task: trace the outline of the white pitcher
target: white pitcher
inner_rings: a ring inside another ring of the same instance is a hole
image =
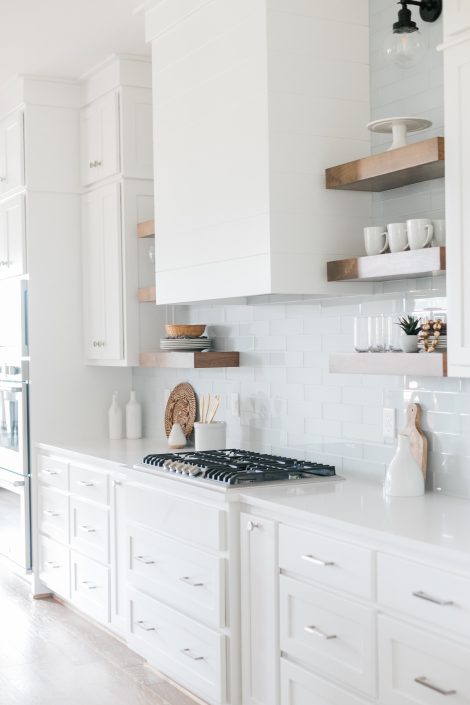
[[[403,497],[414,497],[424,495],[425,489],[424,479],[422,471],[416,462],[411,452],[409,437],[405,435],[398,435],[398,447],[394,456],[387,469],[384,484],[384,494],[388,496]]]

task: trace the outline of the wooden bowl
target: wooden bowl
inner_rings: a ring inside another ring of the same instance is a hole
[[[175,324],[166,324],[165,327],[166,333],[169,338],[187,337],[192,338],[197,338],[203,335],[206,329],[206,325],[197,325]]]

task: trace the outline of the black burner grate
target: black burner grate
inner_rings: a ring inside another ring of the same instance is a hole
[[[234,449],[212,451],[191,451],[180,453],[150,454],[143,459],[144,464],[158,467],[165,471],[190,476],[197,476],[205,479],[233,485],[312,478],[316,476],[335,476],[335,468],[330,465]]]

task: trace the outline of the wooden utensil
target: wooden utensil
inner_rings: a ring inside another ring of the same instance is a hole
[[[421,406],[415,402],[407,406],[406,417],[406,424],[404,428],[401,432],[401,435],[406,435],[409,439],[411,452],[422,472],[424,478],[426,477],[428,446],[428,440],[420,428],[421,410]]]
[[[214,398],[214,402],[211,410],[208,415],[208,418],[207,423],[212,423],[218,409],[220,402],[220,397],[221,396],[217,395]]]

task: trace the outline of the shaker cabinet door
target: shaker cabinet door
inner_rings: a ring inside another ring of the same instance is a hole
[[[0,278],[12,277],[24,274],[26,270],[25,216],[24,215],[24,195],[19,195],[4,201],[0,205]]]
[[[83,260],[82,264],[83,278],[84,335],[85,357],[91,361],[117,361],[123,357],[123,317],[122,294],[121,217],[120,184],[113,184],[86,194],[83,198],[82,227]]]
[[[24,185],[24,154],[23,131],[23,114],[20,112],[15,112],[9,116],[0,123],[0,194],[3,194],[11,190]]]
[[[277,532],[275,522],[248,514],[242,513],[240,517],[241,588],[242,640],[242,684],[244,705],[276,705],[279,701],[279,660],[280,656],[278,618],[278,606]]]
[[[447,244],[448,341],[448,376],[470,377],[470,280],[468,273],[470,266],[470,249],[468,245],[468,233],[470,229],[470,202],[468,198],[470,191],[470,132],[468,128],[470,121],[470,39],[447,49],[444,53],[446,148],[446,212],[448,237]]]
[[[120,139],[119,118],[119,95],[115,92],[111,92],[83,109],[81,116],[81,149],[82,171],[82,182],[84,186],[88,186],[108,177],[112,176],[120,171],[120,154],[119,143]]]

